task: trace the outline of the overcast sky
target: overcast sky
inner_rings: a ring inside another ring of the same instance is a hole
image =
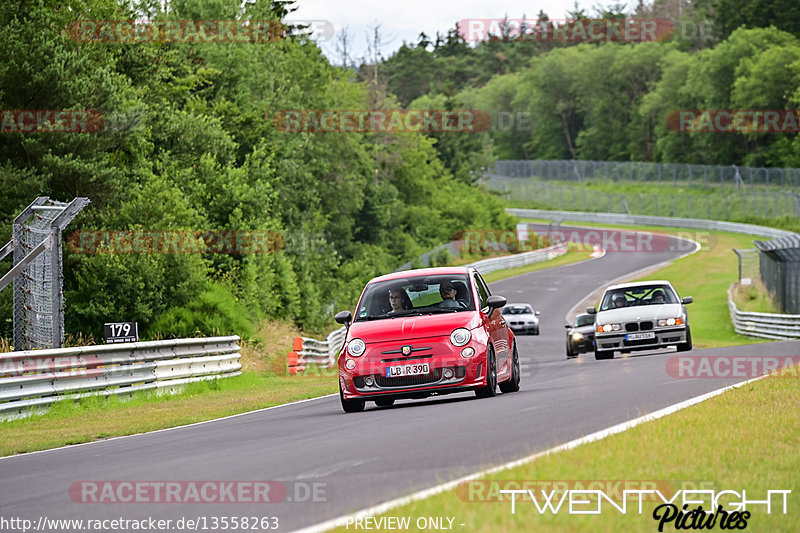
[[[562,19],[574,8],[575,0],[505,0],[501,1],[483,0],[401,0],[393,2],[385,2],[370,0],[298,0],[296,5],[300,8],[288,19],[306,19],[329,22],[336,34],[346,26],[352,36],[356,58],[366,54],[366,31],[377,22],[380,26],[385,45],[380,49],[385,58],[399,48],[403,41],[416,42],[420,31],[432,37],[438,32],[444,34],[460,20],[469,19],[503,19],[506,15],[511,19],[520,19],[524,16],[535,21],[538,10],[544,10],[551,19]],[[337,58],[336,48],[332,36],[325,35],[323,30],[316,32],[322,36],[318,41],[328,57]],[[594,5],[608,5],[611,1],[595,2],[579,0],[577,5],[589,14],[594,12]],[[633,5],[634,0],[625,3]]]

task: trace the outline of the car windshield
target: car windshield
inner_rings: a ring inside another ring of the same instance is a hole
[[[586,315],[579,315],[575,320],[574,327],[578,327],[592,325],[595,321],[594,315],[584,314]]]
[[[636,306],[670,304],[678,303],[677,297],[669,286],[660,284],[654,285],[639,286],[607,291],[604,296],[599,310],[603,311],[611,309]]]
[[[378,282],[367,285],[359,304],[354,322],[362,321],[428,314],[449,313],[475,310],[468,276],[458,274],[442,275],[418,276]]]
[[[533,314],[533,309],[528,305],[507,305],[500,310],[503,315],[512,315],[529,314]]]

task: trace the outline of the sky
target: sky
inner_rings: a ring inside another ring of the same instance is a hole
[[[424,31],[429,37],[434,37],[437,31],[444,35],[458,20],[473,19],[520,19],[524,16],[534,20],[541,9],[552,19],[563,19],[568,11],[574,10],[575,0],[506,0],[499,2],[488,0],[399,0],[386,2],[365,0],[297,0],[297,10],[287,20],[314,20],[312,27],[316,27],[320,46],[329,58],[336,60],[340,56],[336,51],[334,36],[346,26],[353,38],[355,58],[366,55],[366,34],[376,23],[380,24],[383,44],[381,50],[383,57],[388,57],[401,46],[403,40],[416,43],[419,33]],[[610,1],[599,1],[578,0],[578,6],[589,14],[593,13],[595,5],[608,5]],[[634,0],[624,3],[633,5]]]

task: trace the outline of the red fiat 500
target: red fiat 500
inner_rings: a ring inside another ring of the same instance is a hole
[[[391,406],[396,399],[417,398],[457,392],[474,391],[478,397],[494,397],[498,386],[503,393],[519,391],[520,367],[514,336],[499,309],[507,303],[504,297],[491,295],[485,282],[474,268],[432,268],[394,273],[373,279],[366,286],[359,300],[354,318],[348,310],[336,314],[336,321],[348,326],[346,340],[338,358],[341,404],[345,412],[363,411],[366,400],[373,401],[379,406]]]

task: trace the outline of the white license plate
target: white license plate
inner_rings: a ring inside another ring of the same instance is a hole
[[[638,340],[651,339],[655,339],[655,332],[645,332],[643,333],[634,333],[626,335],[626,340],[631,341]]]
[[[385,367],[385,373],[386,377],[396,377],[416,375],[426,374],[430,373],[429,363],[424,363],[422,364],[415,364]]]

